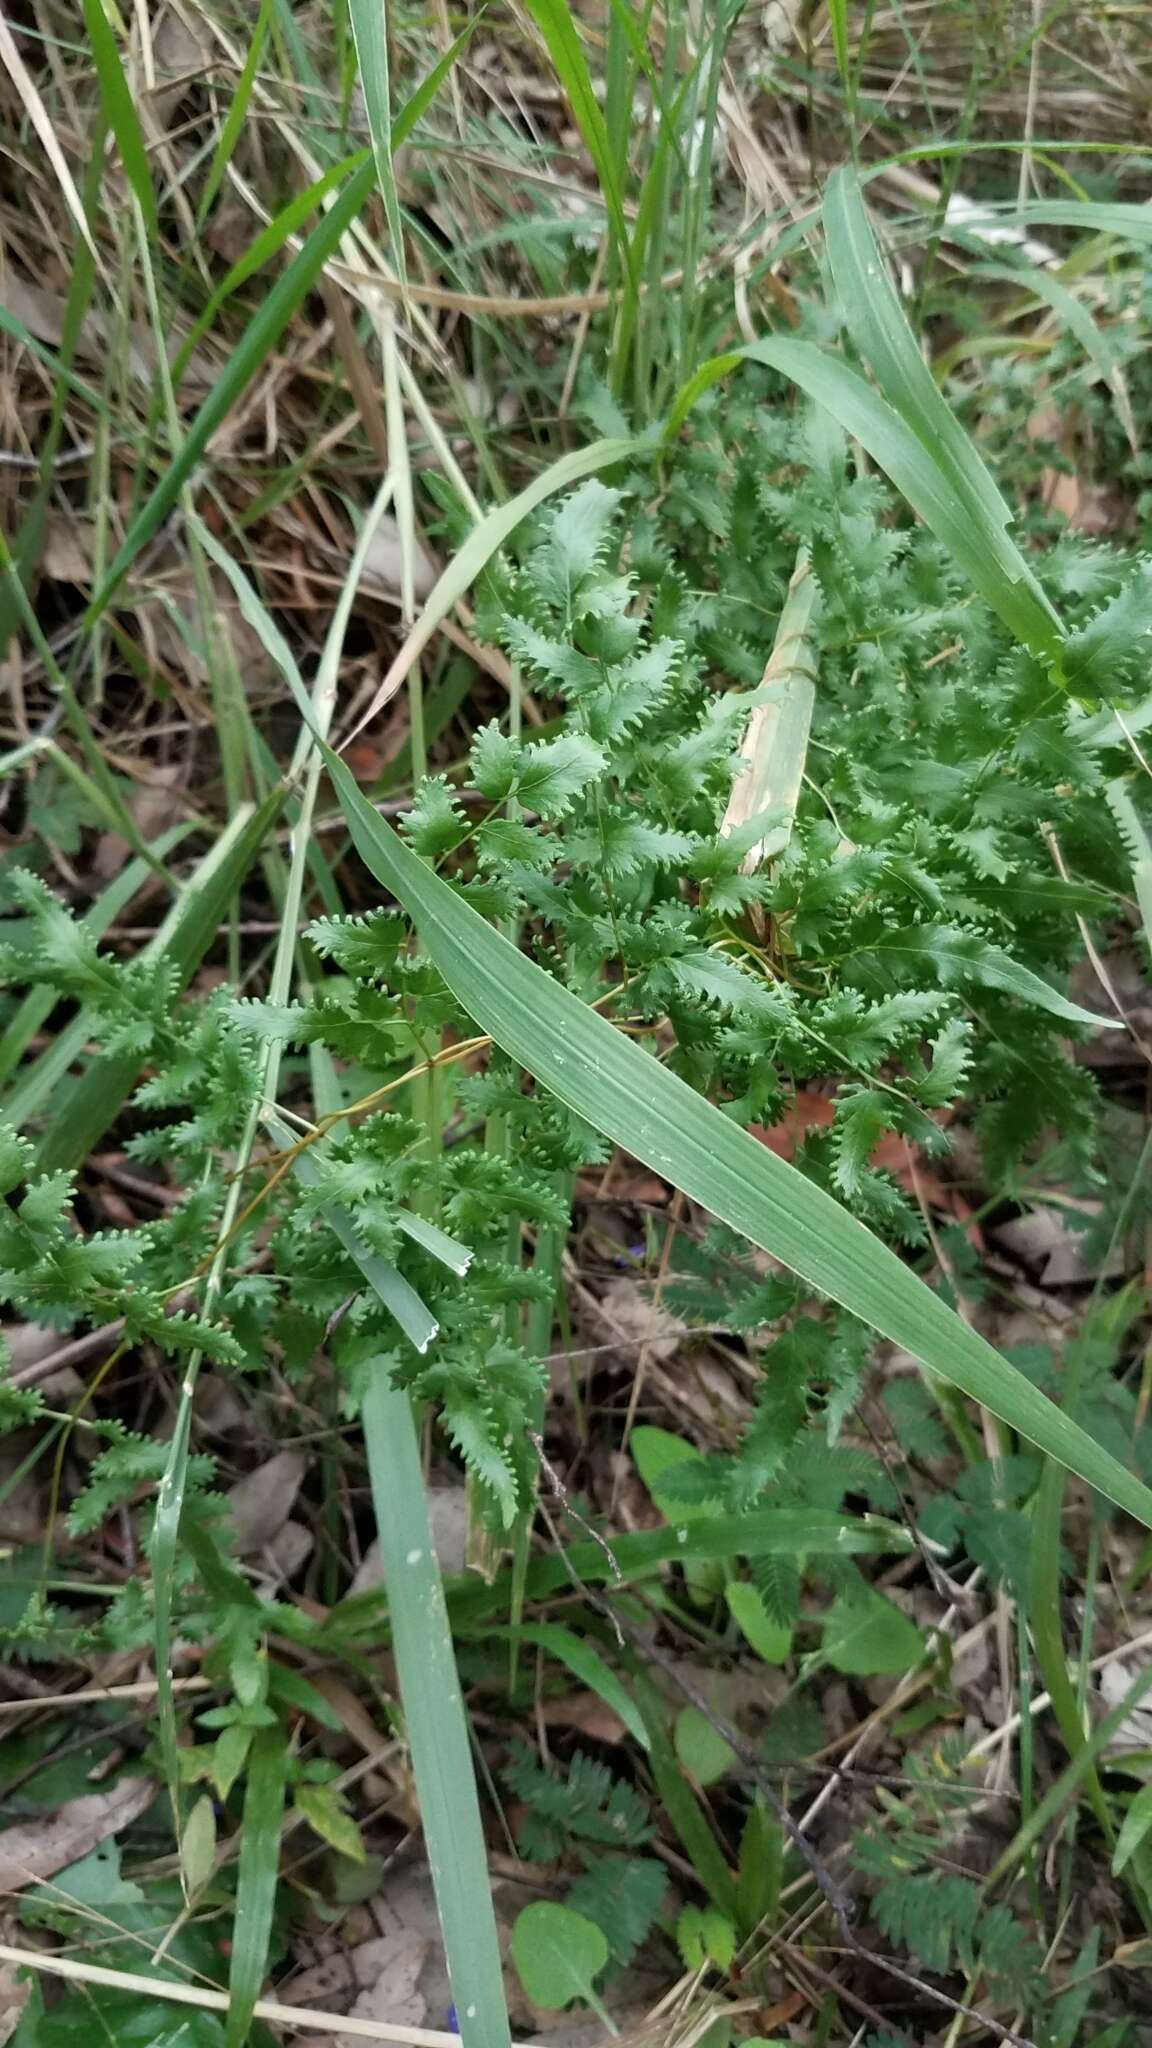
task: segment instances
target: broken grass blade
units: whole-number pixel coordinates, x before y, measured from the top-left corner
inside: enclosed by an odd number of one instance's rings
[[[429,1525],[418,1438],[408,1395],[392,1386],[385,1360],[380,1359],[364,1398],[361,1411],[396,1667],[426,1847],[444,1941],[447,1965],[463,2048],[511,2048],[500,1953],[466,1711],[455,1660],[443,1585]]]
[[[470,1266],[473,1255],[472,1250],[452,1237],[430,1221],[406,1209],[398,1209],[394,1218],[400,1229],[432,1256],[459,1276],[463,1276]]]
[[[766,860],[784,852],[790,840],[805,767],[814,699],[814,656],[810,636],[819,591],[807,557],[800,558],[793,574],[760,690],[772,693],[751,710],[740,751],[743,766],[733,783],[720,831],[727,838],[768,811],[773,821],[767,835],[746,851],[741,870],[749,875]]]

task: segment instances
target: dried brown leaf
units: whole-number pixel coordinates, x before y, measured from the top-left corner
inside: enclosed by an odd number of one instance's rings
[[[102,1842],[124,1830],[146,1810],[155,1795],[155,1786],[149,1779],[123,1779],[108,1791],[83,1795],[66,1803],[50,1816],[10,1827],[0,1834],[0,1893],[16,1892],[31,1883],[41,1882],[95,1850]]]
[[[288,1520],[306,1469],[306,1460],[301,1453],[289,1450],[279,1453],[238,1482],[227,1495],[237,1553],[242,1556],[258,1553],[271,1543]]]

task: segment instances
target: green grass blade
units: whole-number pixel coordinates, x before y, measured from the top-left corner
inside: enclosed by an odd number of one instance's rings
[[[771,337],[709,361],[682,390],[670,415],[668,433],[675,431],[703,391],[742,360],[758,361],[781,372],[826,409],[857,439],[953,555],[958,565],[1018,640],[1043,660],[1057,660],[1062,636],[1059,620],[1020,551],[997,519],[978,516],[970,492],[962,493],[904,418],[848,365],[809,342]]]
[[[286,325],[308,294],[371,191],[374,173],[372,164],[365,162],[336,199],[244,329],[220,376],[189,426],[180,449],[137,514],[103,582],[84,615],[89,627],[101,616],[137,554],[158,529],[201,458],[210,439],[274,347]]]
[[[587,1689],[597,1694],[618,1717],[636,1741],[646,1750],[651,1746],[643,1719],[620,1680],[597,1649],[583,1637],[556,1623],[519,1624],[517,1629],[505,1631],[509,1638],[541,1648],[555,1661],[561,1664]]]
[[[693,1871],[721,1913],[735,1922],[738,1912],[738,1900],[735,1880],[717,1841],[712,1820],[679,1763],[667,1731],[668,1706],[653,1685],[643,1664],[633,1652],[626,1653],[638,1707],[648,1731],[650,1765],[662,1805],[676,1830]]]
[[[0,331],[8,334],[47,368],[55,378],[79,397],[100,416],[107,417],[109,409],[100,393],[70,369],[69,363],[30,332],[23,323],[4,307],[0,305]]]
[[[860,1518],[825,1510],[784,1508],[700,1517],[652,1530],[608,1537],[607,1548],[590,1539],[570,1546],[563,1556],[534,1557],[528,1565],[523,1588],[524,1599],[535,1601],[572,1585],[573,1575],[587,1583],[625,1582],[653,1575],[662,1564],[737,1557],[904,1554],[913,1546],[907,1531],[879,1515]],[[511,1569],[486,1585],[474,1579],[458,1580],[449,1590],[453,1617],[462,1625],[507,1603],[514,1590],[515,1570]]]
[[[115,37],[100,0],[83,0],[83,11],[105,113],[114,136],[124,170],[150,230],[155,231],[157,223],[156,206],[147,152],[131,92],[123,68]]]
[[[382,1360],[362,1404],[362,1417],[397,1672],[424,1833],[463,2048],[511,2048],[499,1947],[465,1708],[456,1667],[443,1588],[424,1497],[419,1443],[408,1396],[392,1386]]]
[[[361,149],[342,159],[286,204],[258,234],[221,280],[173,360],[172,379],[174,388],[178,388],[197,343],[211,326],[222,306],[244,282],[262,268],[306,222],[328,193],[369,161],[369,151]]]
[[[279,1868],[280,1838],[285,1799],[287,1757],[285,1732],[278,1726],[258,1729],[249,1752],[229,1977],[230,2000],[226,2026],[226,2048],[242,2048],[248,2040],[253,2014],[266,1971]]]
[[[272,10],[273,0],[262,0],[245,62],[216,146],[197,210],[197,226],[202,227],[219,190],[246,118]]]
[[[435,98],[442,84],[483,18],[485,10],[482,5],[473,17],[453,40],[395,115],[390,128],[393,154],[402,146]]]
[[[1110,234],[1140,243],[1152,242],[1152,215],[1146,205],[1137,203],[1039,200],[1011,210],[1002,216],[1011,223],[1058,226]]]
[[[974,517],[1004,532],[1013,516],[969,437],[947,405],[918,346],[880,252],[854,174],[842,168],[830,178],[821,209],[827,249],[837,292],[853,337],[887,400],[925,447],[954,489],[971,500]]]
[[[421,614],[389,668],[366,711],[342,744],[347,745],[378,713],[395,692],[444,619],[478,577],[488,562],[519,524],[545,500],[583,478],[637,455],[645,445],[640,439],[601,439],[554,462],[514,497],[483,517],[437,580]]]
[[[906,1350],[1137,1518],[1152,1527],[1152,1493],[972,1330],[893,1253],[827,1194],[775,1155],[516,949],[409,850],[365,799],[345,765],[330,753],[326,756],[356,847],[373,874],[396,895],[416,924],[425,947],[468,1015],[523,1067],[580,1116],[825,1294]]]
[[[389,45],[390,22],[388,0],[347,0],[349,18],[355,45],[376,170],[390,236],[392,260],[398,277],[404,281],[405,259],[399,198],[393,163]]]
[[[1042,1799],[1018,1831],[985,1880],[988,1889],[999,1884],[1030,1850],[1076,1794],[1081,1783],[1105,1753],[1152,1685],[1152,1662],[1139,1670],[1121,1700],[1094,1728],[1073,1760],[1050,1786]]]
[[[257,635],[263,647],[288,685],[297,709],[310,729],[313,723],[313,710],[308,692],[294,655],[284,635],[241,567],[216,538],[198,514],[193,512],[190,522],[192,530],[206,554],[227,579],[236,597],[241,616]]]
[[[622,268],[633,292],[636,284],[619,167],[612,152],[607,129],[576,28],[573,13],[565,0],[525,0],[526,8],[539,29],[597,173]]]

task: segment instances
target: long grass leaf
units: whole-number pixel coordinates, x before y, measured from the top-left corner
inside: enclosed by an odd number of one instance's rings
[[[393,660],[369,706],[343,744],[347,745],[378,713],[391,698],[440,625],[514,529],[545,500],[585,477],[636,455],[644,445],[639,439],[602,439],[558,459],[513,498],[492,510],[480,521],[437,580],[416,623]]]
[[[226,2048],[244,2048],[266,1970],[279,1870],[280,1835],[284,1810],[287,1758],[286,1737],[279,1725],[258,1729],[249,1750],[229,1977],[229,2005],[226,2026]]]
[[[81,199],[48,112],[20,53],[18,45],[2,7],[0,7],[0,62],[7,71],[52,167],[69,211],[93,258],[98,260],[96,247]]]
[[[621,1584],[654,1576],[665,1563],[686,1564],[698,1559],[859,1555],[905,1555],[914,1546],[907,1530],[879,1515],[860,1517],[821,1509],[771,1508],[736,1514],[706,1515],[650,1530],[576,1542],[559,1555],[531,1557],[519,1582],[515,1564],[488,1583],[469,1573],[452,1578],[447,1589],[450,1612],[458,1631],[470,1630],[486,1617],[507,1612],[514,1601],[538,1601],[579,1582]],[[340,1613],[346,1623],[372,1595],[361,1595],[344,1603]]]
[[[366,801],[345,765],[329,753],[326,757],[355,844],[370,871],[403,903],[431,957],[468,1015],[523,1067],[580,1116],[825,1294],[912,1354],[1141,1521],[1152,1527],[1152,1492],[972,1330],[886,1246],[823,1191],[757,1141],[519,951],[417,857]]]
[[[1004,530],[1011,524],[1012,515],[972,442],[942,396],[916,342],[876,242],[855,175],[844,168],[829,178],[821,213],[835,286],[854,340],[890,405],[899,413],[961,495],[969,493],[975,516]]]
[[[610,144],[607,128],[575,24],[575,17],[566,0],[525,0],[526,8],[539,29],[597,173],[622,268],[635,287],[632,252],[623,201],[623,190],[618,166]]]
[[[429,1864],[434,1884],[457,2020],[464,2048],[509,2048],[510,2040],[497,1931],[464,1702],[456,1668],[450,1623],[424,1495],[419,1444],[408,1395],[392,1387],[387,1367],[381,1359],[361,1407],[394,1652]]]
[[[780,372],[827,409],[863,446],[955,558],[959,567],[1020,642],[1047,662],[1057,660],[1062,636],[1058,618],[1023,556],[998,520],[976,518],[970,493],[960,493],[925,444],[886,400],[848,365],[809,342],[773,336],[709,361],[683,388],[670,415],[667,432],[674,432],[706,389],[743,360],[757,361]]]
[[[156,205],[147,152],[133,98],[123,68],[117,43],[101,0],[83,0],[83,11],[105,113],[115,139],[124,171],[150,229],[156,228]]]
[[[180,449],[137,514],[103,582],[84,615],[89,627],[101,616],[133,561],[164,520],[204,453],[210,439],[248,385],[314,284],[371,191],[374,173],[372,164],[364,163],[330,207],[244,329],[218,378],[189,426]]]
[[[174,388],[178,387],[198,342],[211,326],[221,308],[240,286],[263,267],[307,221],[329,192],[369,160],[369,150],[361,149],[340,160],[284,206],[253,239],[249,246],[230,268],[214,291],[173,359],[172,377]]]
[[[389,41],[390,24],[387,0],[347,0],[349,21],[352,28],[376,170],[390,236],[392,261],[397,275],[403,282],[405,271],[403,232],[393,159]]]
[[[197,210],[197,226],[203,225],[219,190],[244,124],[272,11],[273,0],[262,0],[253,30],[245,62],[219,136]]]

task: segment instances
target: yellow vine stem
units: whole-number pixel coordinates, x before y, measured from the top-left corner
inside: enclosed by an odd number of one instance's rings
[[[481,1035],[447,1048],[411,1068],[354,1103],[329,1112],[312,1125],[296,1143],[277,1156],[277,1162],[268,1178],[230,1224],[225,1234],[217,1240],[212,1252],[194,1271],[189,1280],[182,1280],[171,1292],[180,1292],[201,1276],[242,1229],[303,1152],[323,1138],[335,1123],[371,1108],[389,1095],[433,1068],[455,1062],[493,1043],[488,1035]],[[266,1164],[267,1160],[252,1159],[232,1177],[238,1179],[255,1166]]]
[[[489,1034],[480,1034],[440,1051],[353,1103],[324,1114],[296,1143],[277,1155],[272,1172],[249,1202],[230,1223],[225,1233],[218,1239],[211,1254],[188,1277],[170,1288],[169,1295],[179,1294],[201,1278],[277,1186],[300,1155],[323,1138],[335,1124],[370,1109],[407,1084],[436,1068],[450,1064],[493,1045]],[[622,994],[629,984],[626,980],[607,989],[587,1007],[594,1009]],[[633,1024],[625,1023],[617,1026],[622,1032],[649,1031],[654,1027],[649,1023]],[[238,1179],[254,1167],[267,1164],[269,1160],[251,1159],[231,1178]]]

